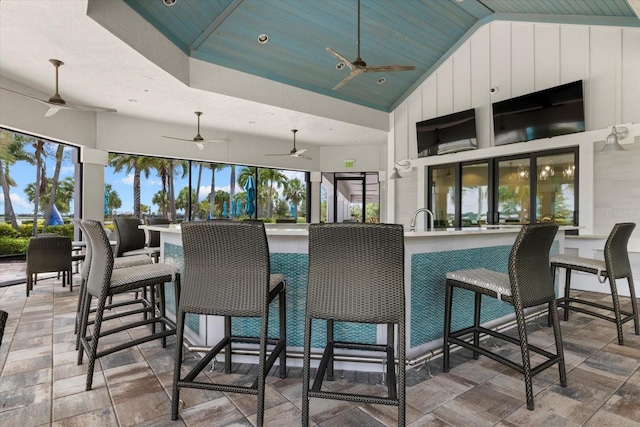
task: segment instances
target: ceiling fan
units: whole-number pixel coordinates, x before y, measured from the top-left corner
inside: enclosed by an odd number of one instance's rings
[[[306,160],[312,160],[312,158],[308,156],[303,154],[307,151],[307,149],[303,149],[299,150],[296,149],[296,133],[299,131],[296,129],[292,129],[293,137],[293,146],[292,150],[288,153],[284,154],[267,154],[267,156],[287,156],[305,159]]]
[[[64,65],[64,62],[56,59],[50,59],[49,62],[51,62],[55,68],[55,94],[47,100],[45,100],[9,89],[3,87],[2,89],[40,102],[49,106],[49,110],[45,113],[45,117],[50,117],[57,113],[60,109],[68,109],[95,112],[116,112],[116,110],[111,108],[76,105],[68,103],[60,96],[58,89],[58,72],[60,66]]]
[[[204,113],[197,111],[195,113],[197,117],[197,135],[193,139],[189,139],[167,136],[162,136],[165,138],[177,140],[190,142],[196,145],[199,150],[204,150],[204,143],[225,142],[230,142],[230,139],[204,139],[200,134],[200,116]]]
[[[351,71],[351,73],[336,85],[332,90],[337,90],[353,78],[361,74],[371,72],[412,71],[410,70],[415,70],[415,66],[394,65],[378,66],[369,66],[360,58],[360,0],[358,0],[358,9],[357,32],[357,57],[354,61],[350,61],[329,47],[326,47],[326,50],[339,61],[347,66]]]

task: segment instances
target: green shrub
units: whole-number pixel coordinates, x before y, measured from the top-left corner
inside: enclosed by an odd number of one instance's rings
[[[0,239],[0,255],[6,255],[25,254],[27,250],[27,247],[29,239],[27,238],[14,238],[1,236]]]
[[[10,223],[0,223],[0,237],[18,237],[18,234],[19,235],[17,231],[13,229]]]
[[[48,233],[54,233],[66,237],[73,239],[74,235],[74,227],[72,223],[68,224],[54,226],[50,226],[44,227],[43,222],[39,220],[37,227],[37,234]],[[23,224],[19,226],[19,231],[15,235],[18,237],[27,238],[32,236],[33,226]],[[0,237],[2,234],[0,231]]]

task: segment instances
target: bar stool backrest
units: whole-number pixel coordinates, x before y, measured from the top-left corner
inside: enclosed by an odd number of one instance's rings
[[[180,305],[184,311],[211,315],[250,316],[263,316],[268,308],[268,298],[270,274],[269,248],[263,223],[220,221],[200,221],[181,224],[184,259]]]
[[[87,232],[81,220],[74,220],[77,224],[81,230],[81,231],[86,238],[85,258],[80,272],[81,278],[86,282],[88,279],[90,265],[92,257],[92,247],[91,242],[87,236]]]
[[[559,226],[554,223],[541,223],[530,225],[523,225],[515,241],[510,254],[508,267],[513,296],[518,295],[523,307],[529,307],[547,303],[555,298],[555,293],[553,279],[550,269],[550,261],[549,252]]]
[[[144,230],[139,229],[140,220],[136,218],[114,218],[114,227],[117,237],[117,242],[114,256],[121,257],[123,253],[144,248],[146,243],[146,238]]]
[[[309,229],[309,262],[307,304],[306,310],[308,317],[372,323],[396,323],[405,321],[404,266],[404,238],[402,224],[370,224],[328,223],[326,224],[310,224]]]
[[[630,276],[632,272],[627,249],[628,241],[636,225],[635,223],[617,223],[614,226],[605,244],[604,254],[607,271],[616,279]]]
[[[145,221],[147,225],[167,225],[171,223],[168,218],[158,217],[147,217]],[[160,247],[160,231],[149,231],[149,247]]]
[[[110,284],[114,261],[111,245],[100,221],[83,219],[81,223],[89,240],[92,252],[87,283],[87,291],[94,296],[100,296],[105,292]]]

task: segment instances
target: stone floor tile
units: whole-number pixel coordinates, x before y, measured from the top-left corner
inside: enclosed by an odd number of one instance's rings
[[[23,406],[10,410],[0,411],[0,425],[5,426],[11,426],[28,427],[44,425],[48,425],[51,421],[51,401],[42,401],[44,402],[33,403],[28,406]],[[0,395],[0,401],[2,398]]]
[[[216,399],[210,400],[181,410],[180,417],[189,427],[205,427],[213,425],[212,420],[216,420],[216,424],[223,426],[227,425],[250,426],[252,425],[237,408],[231,403],[227,397],[223,396]]]
[[[111,409],[112,405],[109,394],[109,391],[105,388],[100,388],[94,390],[86,391],[54,399],[53,404],[53,421],[58,421],[102,409],[107,408]]]
[[[633,421],[627,418],[611,413],[604,409],[600,409],[583,425],[587,427],[640,427],[640,422]]]
[[[103,427],[111,427],[117,425],[117,421],[114,409],[110,406],[108,407],[104,407],[99,409],[56,421],[52,423],[52,427],[75,427],[80,426]]]

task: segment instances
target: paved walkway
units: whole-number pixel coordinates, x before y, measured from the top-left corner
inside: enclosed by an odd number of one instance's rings
[[[28,299],[22,285],[0,287],[0,308],[10,314],[0,350],[0,426],[135,426],[252,426],[256,420],[254,396],[186,389],[180,394],[185,403],[179,421],[170,422],[170,401],[175,339],[170,339],[166,349],[155,341],[104,357],[97,362],[93,390],[85,391],[86,361],[82,366],[76,363],[74,320],[79,286],[62,288],[60,280],[53,278],[38,282]],[[618,346],[614,324],[575,313],[562,327],[568,375],[568,388],[559,387],[557,367],[552,367],[534,378],[535,411],[526,410],[523,379],[521,375],[485,357],[474,360],[466,350],[453,353],[451,373],[440,372],[441,358],[431,362],[431,378],[426,370],[408,369],[407,422],[408,426],[496,426],[503,427],[544,426],[640,426],[640,337],[633,334],[631,323],[625,326],[625,346]],[[395,407],[311,399],[311,425],[327,427],[369,427],[397,425]],[[301,390],[301,369],[290,366],[286,380],[270,374],[267,382],[265,426],[300,426]],[[335,390],[383,392],[379,374],[336,373],[336,381],[324,383]],[[541,347],[553,346],[552,328],[546,328],[546,317],[530,321],[529,341]],[[228,376],[230,381],[244,382],[253,365],[234,365],[234,373]],[[498,350],[507,357],[519,358],[519,348],[508,344]],[[610,299],[602,294],[587,294],[593,301]],[[205,376],[218,377],[223,364]],[[78,286],[80,277],[76,274],[74,280]],[[197,360],[190,355],[188,364]],[[622,299],[626,309],[629,299]]]

